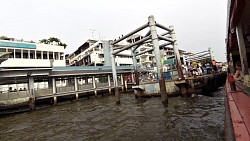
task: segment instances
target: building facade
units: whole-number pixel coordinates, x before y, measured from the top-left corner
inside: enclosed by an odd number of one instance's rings
[[[72,66],[111,66],[110,51],[108,47],[106,45],[109,41],[100,40],[100,41],[91,40],[87,40],[84,44],[79,47],[76,51],[69,55],[69,65]],[[127,55],[131,55],[131,51],[124,51],[120,53],[125,55],[123,56],[117,56],[115,59],[117,67],[118,66],[130,66],[134,63],[132,63],[132,58]]]
[[[62,66],[65,66],[64,48],[63,46],[34,43],[20,42],[16,41],[0,40],[0,52],[6,52],[10,53],[8,60],[5,61],[1,63],[0,67],[5,68],[17,68],[34,67],[38,68],[45,67]]]

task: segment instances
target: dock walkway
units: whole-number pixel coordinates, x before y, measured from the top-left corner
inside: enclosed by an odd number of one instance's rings
[[[229,105],[229,109],[233,126],[233,128],[235,139],[237,141],[250,141],[250,96],[249,96],[245,94],[241,91],[231,91],[230,86],[230,85],[227,81],[226,86],[226,93],[227,101]]]

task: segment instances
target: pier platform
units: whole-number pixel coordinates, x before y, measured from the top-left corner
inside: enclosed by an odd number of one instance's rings
[[[250,141],[250,97],[237,87],[237,91],[231,91],[230,86],[230,85],[227,81],[225,86],[226,90],[226,101],[224,102],[228,102],[225,105],[228,103],[229,109],[228,108],[231,118],[231,119],[233,131],[234,136],[236,141]]]

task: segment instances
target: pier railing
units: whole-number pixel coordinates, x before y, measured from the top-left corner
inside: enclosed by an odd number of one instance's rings
[[[0,100],[5,100],[12,99],[23,98],[30,97],[31,94],[27,91],[22,91],[12,92],[4,91],[0,93]]]
[[[89,84],[78,85],[78,90],[82,90],[91,89],[93,88],[93,84],[91,83]]]
[[[97,88],[104,87],[108,87],[110,85],[107,83],[98,83],[96,84]]]
[[[34,91],[35,97],[38,97],[52,95],[53,93],[52,88],[47,88],[43,89],[35,89]]]
[[[62,93],[66,92],[75,91],[75,90],[74,86],[67,86],[65,87],[57,87],[56,89],[56,93]]]

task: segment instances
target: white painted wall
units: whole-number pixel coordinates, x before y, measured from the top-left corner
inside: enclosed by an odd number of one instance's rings
[[[64,47],[62,46],[55,45],[41,44],[36,44],[36,50],[40,51],[44,51],[57,52],[64,52]]]
[[[9,59],[3,62],[0,66],[3,67],[50,67],[50,63],[51,64],[49,59],[42,60],[40,59],[17,59],[9,58]],[[66,60],[54,60],[53,65],[54,66],[66,66],[65,61]]]

